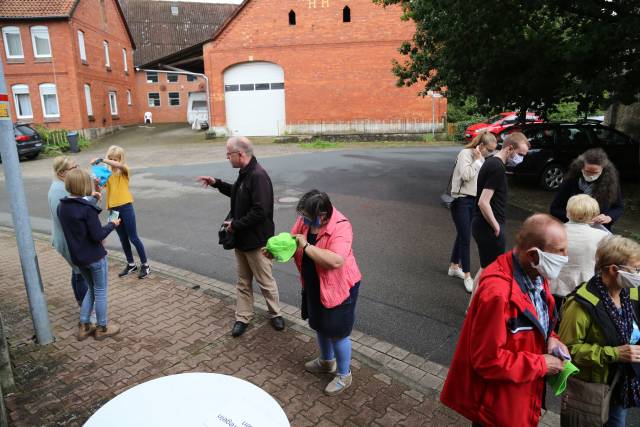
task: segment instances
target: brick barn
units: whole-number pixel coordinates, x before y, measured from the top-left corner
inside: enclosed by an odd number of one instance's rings
[[[253,135],[281,135],[289,133],[427,132],[435,122],[442,127],[442,118],[446,113],[446,97],[418,97],[419,87],[398,88],[392,70],[392,58],[400,59],[398,49],[402,42],[412,38],[415,28],[413,22],[401,20],[402,10],[396,6],[384,8],[367,0],[245,0],[230,18],[203,47],[204,70],[210,82],[213,127],[219,133]]]

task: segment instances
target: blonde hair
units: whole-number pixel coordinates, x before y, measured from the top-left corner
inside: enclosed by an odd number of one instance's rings
[[[57,175],[62,172],[64,172],[67,168],[69,162],[69,158],[65,156],[58,156],[53,159],[53,164],[52,164],[54,172]]]
[[[475,148],[479,146],[479,145],[483,145],[487,146],[491,144],[497,145],[497,139],[494,134],[488,131],[483,131],[474,137],[471,142],[464,146],[464,148]]]
[[[598,202],[592,197],[586,194],[580,194],[570,197],[567,203],[566,212],[567,216],[571,221],[579,223],[590,223],[594,218],[600,214],[600,210]]]
[[[71,170],[66,174],[64,182],[65,182],[65,188],[67,192],[74,196],[88,196],[92,194],[93,190],[93,186],[91,178],[88,172],[82,169],[77,168]]]
[[[602,239],[598,246],[596,253],[596,271],[600,271],[604,267],[611,265],[626,265],[631,261],[640,259],[640,244],[637,242],[631,239],[616,235],[611,235]]]
[[[108,159],[115,160],[110,157],[116,157],[118,162],[125,166],[125,169],[121,171],[120,169],[115,168],[111,168],[113,174],[118,174],[122,172],[126,175],[125,151],[122,147],[115,145],[111,145],[108,150],[105,157]]]
[[[503,148],[514,146],[516,150],[520,145],[525,145],[530,148],[530,143],[527,137],[521,132],[515,132],[511,133],[506,136],[503,142]]]

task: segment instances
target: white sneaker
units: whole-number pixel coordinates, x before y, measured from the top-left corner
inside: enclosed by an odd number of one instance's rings
[[[332,381],[327,385],[324,391],[328,396],[333,396],[342,392],[349,387],[352,383],[352,375],[350,371],[347,375],[336,375]]]
[[[459,278],[464,279],[465,277],[464,273],[461,268],[457,267],[459,268],[449,268],[448,271],[448,275],[452,277],[456,277]]]
[[[474,280],[472,277],[467,277],[465,278],[464,279],[464,284],[465,288],[468,293],[472,293],[473,290]]]

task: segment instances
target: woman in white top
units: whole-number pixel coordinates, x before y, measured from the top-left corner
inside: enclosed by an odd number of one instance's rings
[[[451,212],[457,233],[452,252],[448,274],[450,276],[464,279],[464,284],[467,292],[471,292],[473,285],[473,279],[470,273],[470,254],[471,224],[475,207],[475,201],[477,190],[477,177],[486,157],[490,156],[497,147],[497,141],[494,135],[486,131],[479,134],[458,154],[451,181],[451,195],[454,199],[451,205]]]
[[[595,218],[601,213],[598,202],[590,196],[585,194],[579,194],[571,197],[568,201],[566,210],[569,221],[565,224],[568,243],[568,262],[563,268],[558,278],[551,281],[550,286],[551,291],[556,301],[556,306],[559,312],[565,297],[582,283],[587,282],[594,276],[595,258],[598,243],[610,233],[600,229],[596,229],[591,226]]]

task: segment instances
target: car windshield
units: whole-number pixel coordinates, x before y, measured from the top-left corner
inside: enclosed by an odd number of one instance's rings
[[[484,123],[491,124],[493,124],[497,122],[503,118],[505,116],[501,115],[496,115],[484,121]]]
[[[20,135],[28,136],[32,136],[36,134],[36,131],[30,127],[25,125],[19,125],[14,127],[16,136],[22,136]]]

